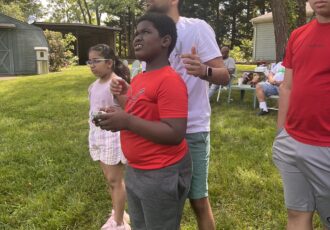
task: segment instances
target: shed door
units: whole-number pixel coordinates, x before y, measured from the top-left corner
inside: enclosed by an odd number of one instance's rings
[[[0,74],[14,74],[13,62],[12,53],[12,43],[10,37],[10,31],[6,30],[0,30]]]

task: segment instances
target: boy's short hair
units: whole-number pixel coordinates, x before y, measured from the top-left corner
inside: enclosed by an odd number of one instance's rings
[[[138,19],[137,24],[143,21],[148,21],[152,23],[158,32],[161,38],[167,35],[170,35],[172,39],[171,43],[168,49],[168,56],[172,52],[176,44],[177,38],[177,32],[175,22],[170,17],[165,14],[152,12],[149,12],[144,15]]]

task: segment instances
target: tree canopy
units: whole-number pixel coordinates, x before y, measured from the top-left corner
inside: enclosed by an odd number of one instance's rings
[[[42,17],[44,13],[43,12],[43,8],[41,3],[40,0],[0,0],[0,12],[1,12],[9,16],[13,17],[22,21],[27,21],[27,20],[30,15],[34,15],[37,17]]]
[[[305,9],[306,0],[202,0],[185,0],[182,11],[182,15],[204,19],[214,28],[217,40],[220,46],[226,45],[232,48],[239,47],[245,55],[247,60],[252,56],[253,24],[249,21],[253,18],[268,12],[273,12],[274,18],[274,28],[276,37],[277,49],[277,57],[282,56],[287,39],[291,31],[298,26],[306,22]],[[29,15],[35,15],[40,18],[45,15],[49,15],[46,20],[50,22],[85,23],[85,24],[104,25],[116,27],[120,27],[122,31],[118,36],[118,52],[120,56],[132,57],[133,53],[131,45],[132,43],[136,18],[143,14],[145,0],[56,0],[48,1],[47,9],[43,9],[40,0],[0,0],[1,6],[0,11],[17,18],[21,20],[26,20]]]

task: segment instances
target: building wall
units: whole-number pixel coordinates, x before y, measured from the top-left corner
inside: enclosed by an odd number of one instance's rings
[[[276,59],[275,35],[274,30],[273,23],[271,22],[269,23],[263,23],[255,24],[254,27],[254,44],[253,59],[256,61],[267,61],[274,62]]]
[[[15,74],[33,74],[37,72],[36,65],[36,51],[33,49],[36,47],[49,47],[43,33],[41,30],[29,29],[21,29],[16,32],[16,39],[17,45],[15,50],[14,48],[14,54],[15,70]]]
[[[10,51],[11,57],[10,61],[11,71],[9,74],[19,75],[22,74],[37,74],[36,63],[36,51],[33,49],[36,47],[48,47],[48,44],[42,30],[39,28],[17,20],[4,15],[0,14],[0,23],[6,23],[15,24],[17,28],[7,29],[0,29],[0,33],[5,34],[9,37],[9,41],[7,46],[10,47]]]

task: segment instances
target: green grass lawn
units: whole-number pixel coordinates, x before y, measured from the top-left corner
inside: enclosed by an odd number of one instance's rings
[[[98,164],[92,161],[89,155],[87,145],[88,123],[88,107],[87,88],[94,80],[87,67],[74,67],[59,73],[27,77],[6,81],[0,81],[0,229],[98,229],[104,223],[111,208],[111,204],[104,179]],[[252,98],[247,91],[245,103],[239,103],[239,92],[233,92],[234,101],[228,106],[226,102],[227,93],[223,92],[219,103],[212,102],[212,148],[209,177],[210,197],[218,229],[284,229],[286,218],[285,208],[283,204],[282,185],[279,175],[271,160],[271,151],[275,130],[276,111],[265,117],[255,116],[257,111],[252,109]],[[195,220],[187,202],[182,222],[182,230],[197,230]],[[320,230],[319,219],[315,220],[315,227]],[[244,65],[244,69],[253,68]]]

